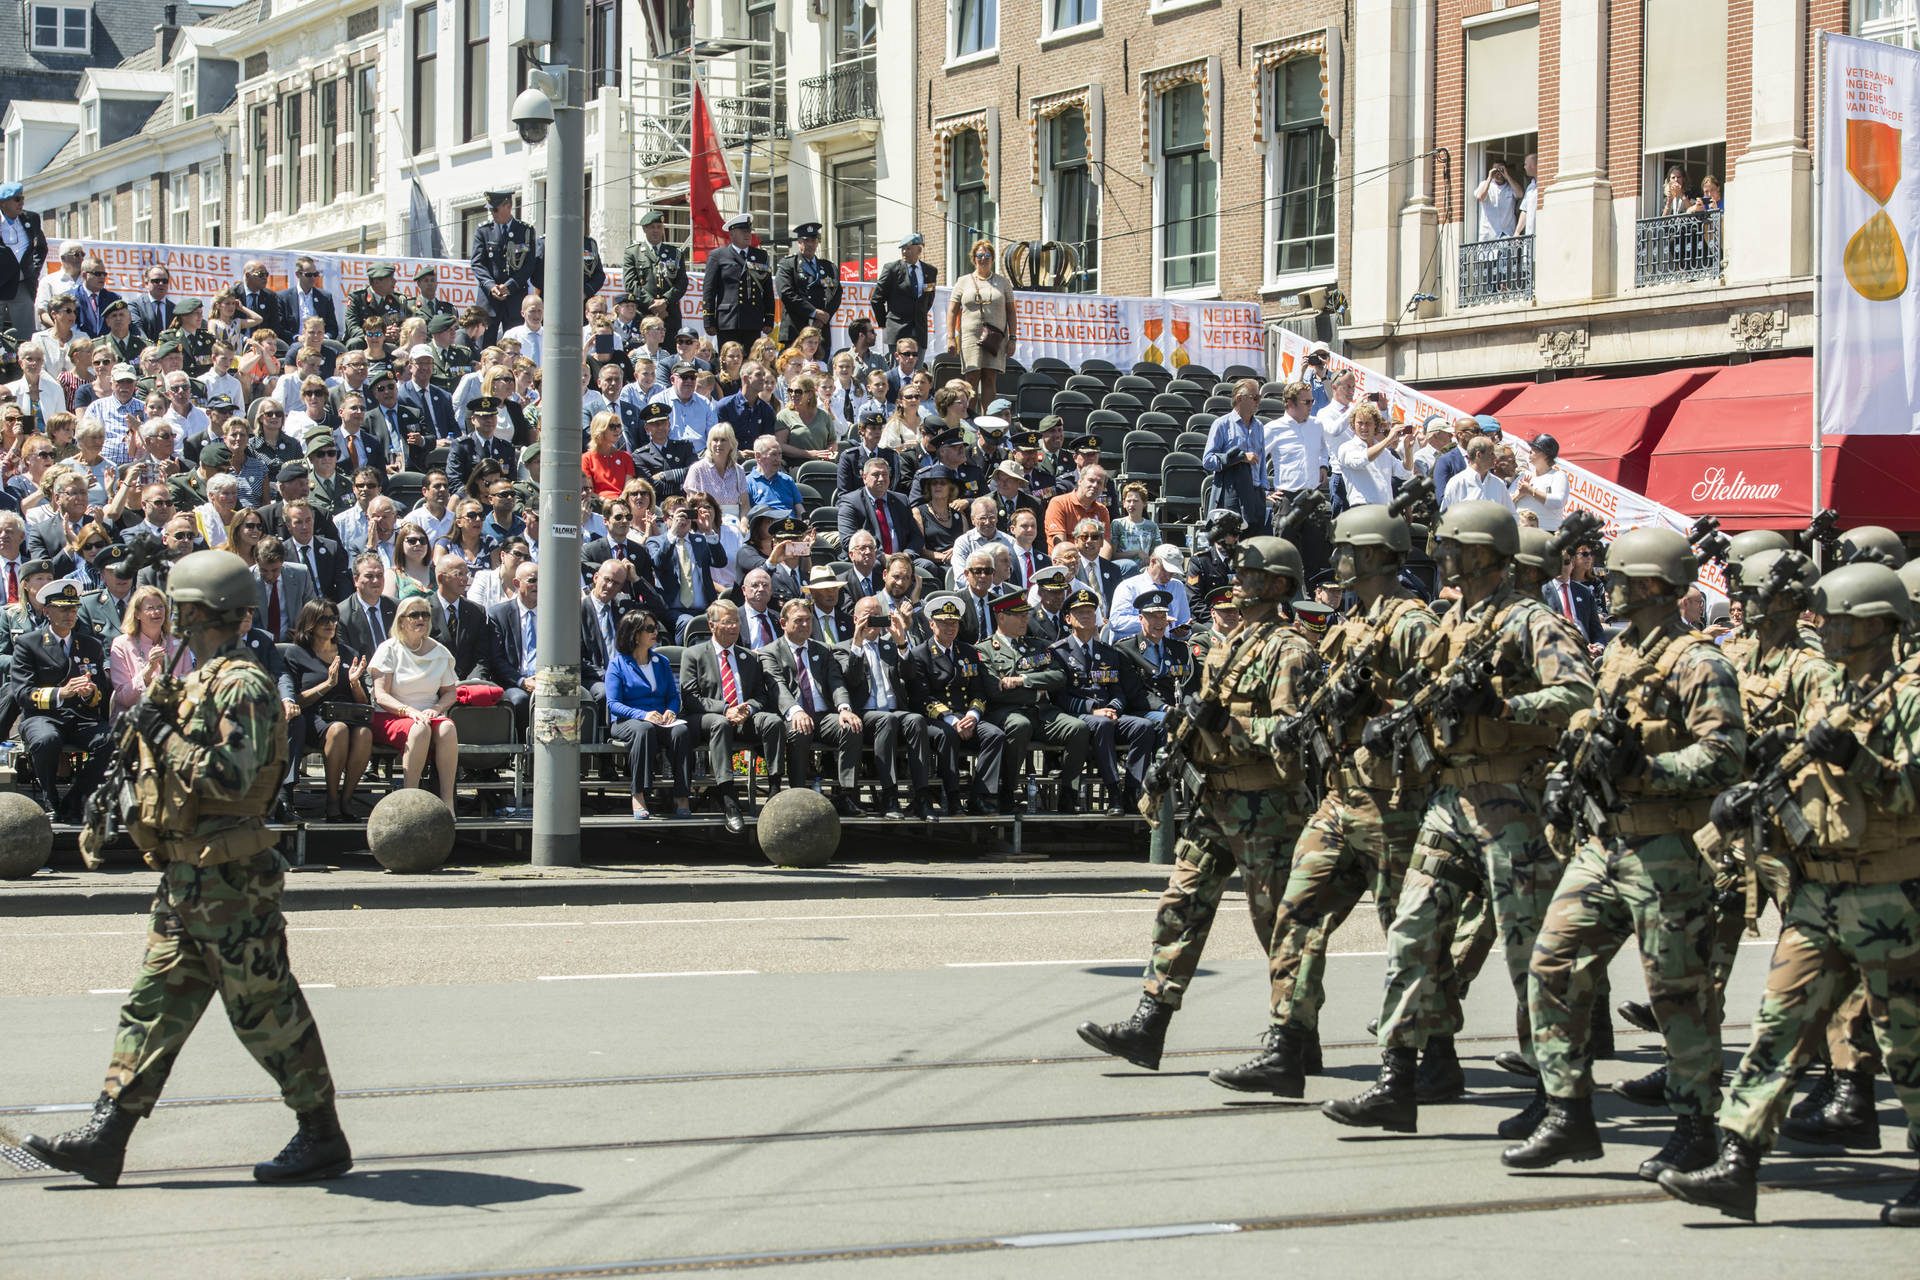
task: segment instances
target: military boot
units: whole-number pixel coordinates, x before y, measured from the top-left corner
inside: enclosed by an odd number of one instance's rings
[[[1790,1117],[1782,1126],[1782,1135],[1806,1144],[1861,1149],[1879,1149],[1879,1125],[1876,1112],[1875,1081],[1871,1072],[1835,1071],[1827,1105],[1812,1115]]]
[[[1680,1116],[1668,1140],[1661,1150],[1640,1165],[1638,1172],[1641,1179],[1657,1183],[1661,1173],[1671,1169],[1683,1172],[1690,1172],[1706,1168],[1716,1160],[1715,1131],[1711,1118],[1706,1116]]]
[[[1754,1220],[1757,1195],[1756,1175],[1760,1149],[1743,1137],[1723,1131],[1719,1156],[1715,1164],[1694,1172],[1668,1170],[1659,1176],[1658,1185],[1669,1194],[1690,1203],[1713,1208],[1725,1215],[1750,1222]]]
[[[1666,1106],[1665,1093],[1668,1071],[1667,1066],[1663,1065],[1654,1071],[1643,1076],[1616,1083],[1612,1091],[1619,1096],[1640,1106],[1662,1108]]]
[[[1501,1122],[1496,1129],[1497,1136],[1505,1140],[1516,1142],[1523,1141],[1531,1136],[1546,1114],[1547,1102],[1543,1086],[1536,1084],[1533,1096],[1521,1111]]]
[[[1304,1075],[1323,1075],[1323,1057],[1319,1034],[1316,1027],[1302,1032],[1302,1063]]]
[[[1900,1227],[1920,1227],[1920,1178],[1917,1178],[1912,1187],[1898,1199],[1883,1208],[1880,1219],[1883,1224]]]
[[[1649,1004],[1628,1001],[1620,1004],[1616,1010],[1621,1019],[1640,1031],[1653,1034],[1659,1034],[1660,1028]]]
[[[1416,1077],[1414,1094],[1420,1104],[1436,1104],[1451,1101],[1466,1093],[1464,1074],[1456,1053],[1453,1035],[1429,1035]]]
[[[1837,1086],[1837,1074],[1830,1064],[1822,1063],[1820,1076],[1802,1099],[1793,1105],[1788,1116],[1794,1120],[1810,1119],[1822,1113],[1831,1102]]]
[[[47,1165],[78,1175],[102,1187],[114,1187],[122,1171],[126,1145],[140,1117],[119,1107],[109,1095],[103,1091],[95,1103],[90,1119],[85,1125],[50,1139],[30,1135],[23,1144],[24,1148]]]
[[[1583,1162],[1599,1158],[1604,1153],[1594,1120],[1591,1097],[1564,1099],[1547,1097],[1544,1117],[1526,1142],[1503,1151],[1501,1161],[1509,1168],[1528,1170],[1548,1168],[1565,1160]]]
[[[329,1103],[299,1115],[297,1133],[273,1160],[255,1165],[253,1172],[256,1180],[265,1183],[281,1183],[328,1179],[341,1176],[352,1167],[352,1155],[348,1142],[339,1125],[334,1105]]]
[[[1149,1070],[1157,1070],[1161,1059],[1167,1027],[1175,1009],[1156,1000],[1151,995],[1143,994],[1132,1016],[1124,1022],[1102,1025],[1089,1021],[1080,1025],[1076,1030],[1082,1040],[1095,1048]]]
[[[1209,1073],[1209,1080],[1222,1087],[1241,1092],[1262,1092],[1289,1098],[1301,1098],[1304,1094],[1306,1033],[1294,1027],[1272,1026],[1266,1035],[1263,1049],[1251,1059],[1235,1067],[1215,1070]]]
[[[1616,1055],[1615,1029],[1603,1009],[1595,1008],[1587,1049],[1590,1057],[1593,1061],[1612,1060]]]
[[[1330,1100],[1322,1104],[1322,1113],[1336,1122],[1353,1127],[1376,1127],[1398,1133],[1417,1133],[1418,1101],[1415,1088],[1418,1055],[1412,1048],[1391,1048],[1383,1051],[1380,1075],[1374,1085],[1351,1099]]]
[[[1493,1060],[1496,1066],[1513,1074],[1539,1080],[1539,1072],[1526,1058],[1524,1054],[1516,1050],[1506,1050],[1496,1054]]]

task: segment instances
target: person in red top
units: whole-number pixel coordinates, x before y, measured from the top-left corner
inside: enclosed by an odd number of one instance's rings
[[[581,466],[583,477],[597,498],[607,499],[621,496],[627,481],[637,475],[633,456],[620,446],[623,436],[623,426],[617,413],[610,409],[594,415],[590,426],[591,448],[582,455]]]
[[[1073,531],[1081,519],[1094,518],[1099,520],[1103,528],[1103,542],[1111,539],[1111,517],[1107,507],[1100,500],[1108,481],[1105,468],[1096,464],[1079,468],[1074,490],[1053,498],[1047,508],[1045,528],[1050,543],[1073,536]]]

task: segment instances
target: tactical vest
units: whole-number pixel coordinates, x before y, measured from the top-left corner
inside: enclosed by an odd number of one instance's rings
[[[1824,660],[1818,651],[1810,651],[1797,645],[1788,650],[1786,660],[1771,674],[1749,669],[1759,658],[1756,640],[1742,659],[1737,661],[1740,698],[1750,740],[1773,727],[1796,725],[1799,721],[1799,709],[1789,701],[1796,682],[1805,666],[1811,662]]]
[[[1790,780],[1791,789],[1815,835],[1799,859],[1800,871],[1809,878],[1826,882],[1886,883],[1920,876],[1920,821],[1912,814],[1894,814],[1867,798],[1862,785],[1852,774],[1827,763],[1810,760]],[[1866,741],[1880,718],[1888,713],[1898,692],[1913,687],[1917,677],[1908,673],[1868,704],[1855,709],[1823,704],[1808,707],[1801,722],[1807,725],[1836,717],[1845,710],[1845,726]],[[1853,868],[1838,866],[1834,863],[1861,862]]]
[[[1462,716],[1452,743],[1442,742],[1439,726],[1430,722],[1423,727],[1436,756],[1442,761],[1441,776],[1446,781],[1517,782],[1540,763],[1546,750],[1558,742],[1560,730],[1545,724],[1526,724],[1484,715]],[[1502,632],[1511,614],[1531,607],[1546,612],[1545,603],[1509,589],[1506,600],[1489,607],[1479,618],[1468,619],[1460,608],[1451,609],[1429,636],[1420,656],[1420,665],[1437,678],[1455,656],[1490,632]],[[1505,637],[1494,650],[1495,672],[1490,685],[1503,701],[1542,689],[1532,657],[1513,637]],[[1470,773],[1472,777],[1447,777],[1449,771]]]
[[[276,845],[278,837],[263,824],[279,791],[289,752],[284,722],[268,735],[267,754],[247,791],[234,799],[201,796],[189,788],[148,743],[140,743],[141,775],[134,785],[138,811],[129,824],[129,834],[152,866],[176,860],[206,866],[245,860]],[[215,711],[207,697],[215,682],[236,663],[258,666],[248,656],[229,654],[217,657],[190,675],[184,684],[175,710],[179,731],[191,741],[213,742]]]
[[[1282,619],[1261,622],[1246,620],[1227,643],[1215,643],[1209,650],[1202,669],[1201,700],[1225,706],[1231,716],[1242,721],[1279,714],[1269,703],[1263,684],[1264,674],[1291,648],[1310,658],[1315,654],[1312,646]],[[1195,765],[1205,771],[1213,785],[1239,790],[1295,785],[1300,782],[1301,766],[1296,753],[1284,752],[1277,758],[1239,735],[1202,732],[1198,735],[1192,754]]]
[[[1697,647],[1713,643],[1701,633],[1690,631],[1668,637],[1644,655],[1627,641],[1617,640],[1605,649],[1595,683],[1600,706],[1622,704],[1626,722],[1638,732],[1643,749],[1648,756],[1680,750],[1698,740],[1685,722],[1684,708],[1670,690],[1670,680],[1680,661]],[[1623,793],[1645,792],[1645,778],[1623,778],[1618,785]],[[1662,793],[1665,800],[1679,798],[1669,793]],[[1587,727],[1577,720],[1576,727]]]
[[[1321,652],[1328,665],[1327,679],[1330,683],[1343,675],[1350,660],[1380,638],[1369,663],[1371,689],[1379,703],[1374,711],[1355,714],[1333,728],[1340,757],[1337,781],[1343,786],[1356,786],[1378,791],[1388,791],[1404,780],[1395,777],[1390,759],[1378,758],[1359,744],[1367,720],[1381,708],[1392,706],[1401,695],[1395,686],[1402,672],[1397,670],[1391,646],[1393,633],[1408,613],[1426,608],[1424,602],[1411,596],[1386,601],[1377,622],[1370,622],[1363,616],[1346,618],[1323,642]]]

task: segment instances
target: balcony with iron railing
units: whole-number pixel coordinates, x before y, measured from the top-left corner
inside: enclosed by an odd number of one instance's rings
[[[1722,211],[1717,210],[1637,220],[1636,228],[1635,288],[1682,282],[1721,279],[1724,268],[1724,243],[1722,235]]]
[[[1460,245],[1458,286],[1459,304],[1463,308],[1506,302],[1530,301],[1534,291],[1534,236],[1526,235],[1478,241]]]
[[[865,59],[838,65],[824,74],[803,79],[800,83],[799,129],[803,132],[824,130],[865,121],[877,121],[880,115],[876,71],[872,60]]]

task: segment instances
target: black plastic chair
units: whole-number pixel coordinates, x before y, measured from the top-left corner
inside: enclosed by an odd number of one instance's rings
[[[1187,430],[1179,433],[1174,440],[1174,452],[1182,452],[1198,457],[1204,457],[1208,434],[1202,431]]]
[[[1065,378],[1079,371],[1063,360],[1056,357],[1037,357],[1029,368],[1032,372],[1045,373],[1055,378],[1056,382],[1064,382]]]
[[[1222,370],[1220,376],[1222,380],[1231,381],[1247,378],[1252,378],[1256,380],[1265,380],[1265,372],[1243,364],[1228,365]]]
[[[1213,396],[1206,399],[1200,407],[1200,412],[1208,413],[1216,417],[1231,412],[1233,408],[1233,402],[1231,396]]]
[[[1106,393],[1099,403],[1101,408],[1120,413],[1131,425],[1146,409],[1146,402],[1135,395],[1120,391]]]
[[[1157,385],[1163,387],[1172,380],[1172,373],[1164,365],[1155,362],[1143,361],[1135,364],[1130,371],[1133,375],[1151,380]]]
[[[1064,389],[1081,392],[1097,399],[1108,393],[1109,389],[1106,383],[1100,378],[1085,374],[1072,374],[1066,380]]]
[[[1155,520],[1163,524],[1179,520],[1197,520],[1201,513],[1206,475],[1199,458],[1189,453],[1175,451],[1166,455],[1161,464],[1161,492],[1155,507]]]
[[[1124,440],[1134,430],[1125,415],[1110,409],[1103,408],[1091,411],[1086,419],[1085,432],[1098,437],[1103,458],[1110,456],[1116,464],[1120,459]]]
[[[1134,425],[1136,430],[1151,432],[1171,445],[1181,430],[1180,419],[1170,414],[1150,410],[1140,415]]]
[[[1171,444],[1160,436],[1149,431],[1135,430],[1125,435],[1122,446],[1122,479],[1126,482],[1141,482],[1148,486],[1150,496],[1157,497],[1161,490],[1163,462],[1173,453]]]
[[[1171,392],[1161,392],[1154,395],[1148,406],[1154,411],[1182,416],[1192,411],[1185,397]]]
[[[1178,368],[1174,376],[1174,380],[1196,383],[1204,388],[1219,380],[1217,375],[1205,367],[1194,363],[1189,363]]]
[[[1096,406],[1091,398],[1082,393],[1063,390],[1053,395],[1050,406],[1050,412],[1061,416],[1065,426],[1066,434],[1070,437],[1084,433],[1087,418]]]

